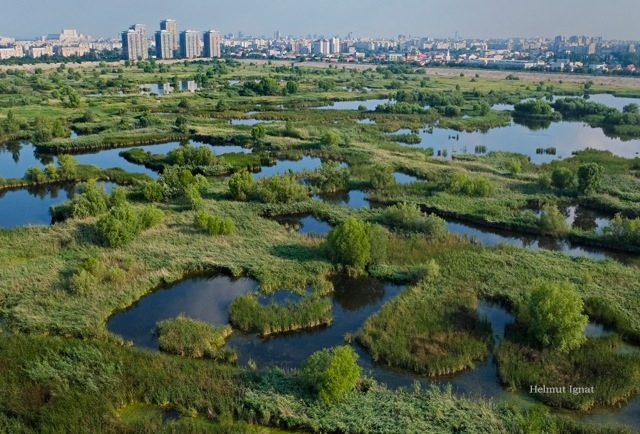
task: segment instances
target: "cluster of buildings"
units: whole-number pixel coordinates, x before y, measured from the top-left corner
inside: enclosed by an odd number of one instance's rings
[[[78,33],[78,31],[73,29],[64,29],[58,34],[49,34],[30,41],[16,41],[15,39],[6,37],[0,37],[0,60],[8,59],[14,57],[20,58],[22,57],[39,58],[43,56],[58,56],[65,57],[86,55],[93,51],[98,51],[112,50],[118,48],[119,44],[115,41],[103,39],[96,39]]]
[[[444,63],[512,69],[538,68],[563,70],[577,68],[605,71],[624,69],[633,71],[638,63],[636,51],[637,43],[628,41],[605,41],[602,37],[572,36],[500,39],[460,39],[456,33],[456,38],[442,39],[423,38],[400,35],[396,38],[356,38],[350,33],[343,38],[312,35],[305,37],[284,36],[277,30],[272,37],[250,37],[240,33],[221,36],[217,31],[179,30],[176,20],[167,19],[160,22],[159,30],[150,35],[146,24],[135,24],[121,33],[121,37],[116,39],[94,39],[80,34],[75,30],[64,30],[59,34],[47,35],[32,41],[17,41],[11,38],[0,37],[0,60],[14,57],[77,56],[109,50],[113,56],[115,50],[121,50],[122,58],[129,60],[145,60],[152,56],[159,59],[219,58],[223,54],[234,57],[261,57],[291,59],[301,58],[352,62],[410,62],[422,65],[433,63]]]
[[[160,29],[155,32],[154,43],[156,58],[161,59],[172,59],[176,58],[191,59],[202,57],[209,58],[216,58],[221,57],[221,38],[219,32],[210,30],[203,33],[193,30],[186,30],[179,32],[176,20],[167,19],[160,22]],[[147,26],[143,24],[134,24],[129,29],[122,32],[122,57],[127,60],[145,60],[149,58],[149,38]]]

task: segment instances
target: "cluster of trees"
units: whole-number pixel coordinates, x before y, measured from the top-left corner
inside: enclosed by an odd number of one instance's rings
[[[401,90],[396,93],[395,99],[399,102],[412,103],[419,105],[421,108],[427,106],[436,108],[440,107],[453,106],[461,107],[465,105],[466,102],[461,92],[456,91],[448,92],[436,92],[417,90],[409,91]]]
[[[231,197],[237,200],[257,200],[266,203],[289,203],[298,202],[307,199],[309,193],[307,187],[299,183],[295,175],[291,173],[280,175],[275,175],[269,178],[261,178],[257,183],[254,179],[252,174],[248,172],[239,172],[231,176],[228,183]]]
[[[536,99],[519,103],[515,105],[513,114],[515,117],[535,119],[560,120],[563,116],[558,112],[554,112],[553,107],[545,101],[540,99]]]
[[[556,111],[562,113],[562,115],[568,118],[581,119],[586,119],[592,124],[607,126],[627,125],[640,126],[640,110],[638,104],[627,104],[621,111],[603,104],[588,101],[582,98],[564,98],[556,101],[553,105]]]
[[[422,106],[416,103],[400,102],[395,103],[387,103],[378,105],[374,111],[382,113],[401,114],[423,114],[428,111]]]
[[[24,179],[33,183],[40,184],[40,183],[57,181],[74,180],[77,178],[77,160],[73,157],[67,154],[58,156],[58,167],[52,163],[47,164],[44,169],[36,166],[28,168],[25,174]]]
[[[280,95],[282,92],[279,84],[277,80],[273,78],[268,77],[264,77],[259,81],[248,81],[244,83],[242,88],[239,93],[244,96],[260,95],[261,96],[271,96]]]
[[[193,175],[191,170],[178,167],[167,167],[159,177],[157,182],[149,182],[143,186],[143,194],[146,200],[150,202],[159,202],[163,200],[183,199],[191,209],[200,209],[203,205],[202,194],[207,190],[209,183],[205,177],[201,175]]]
[[[449,180],[448,187],[448,191],[453,194],[463,194],[468,196],[483,197],[491,196],[494,192],[494,187],[490,180],[484,177],[480,176],[472,178],[460,172],[455,172]]]
[[[99,218],[96,224],[96,228],[99,238],[103,244],[109,247],[120,247],[130,243],[143,231],[152,227],[162,222],[164,218],[164,213],[159,209],[152,205],[145,207],[141,212],[136,210],[133,206],[125,202],[110,209],[109,213]]]
[[[560,190],[571,190],[576,189],[577,193],[581,195],[587,195],[597,193],[601,190],[604,171],[604,167],[596,163],[585,163],[579,166],[577,174],[570,169],[565,167],[556,167],[551,173],[550,177],[543,175],[539,181],[544,185],[548,184],[553,187]]]
[[[71,132],[69,128],[65,124],[63,120],[59,118],[52,120],[51,119],[39,116],[33,122],[32,127],[33,131],[32,136],[33,143],[42,143],[50,141],[55,138],[68,138]]]
[[[374,166],[371,172],[371,183],[372,187],[376,190],[383,190],[392,186],[396,184],[396,179],[394,176],[392,167],[387,166],[378,165]]]
[[[566,221],[566,217],[560,212],[557,206],[553,205],[545,205],[543,208],[538,221],[538,225],[542,233],[546,235],[557,236],[563,236],[567,234],[570,228]]]
[[[324,244],[325,251],[329,258],[334,262],[356,270],[358,272],[363,272],[367,266],[381,263],[386,260],[387,254],[389,235],[388,231],[380,225],[374,224],[369,224],[356,219],[353,217],[349,217],[342,223],[331,229]]]
[[[172,165],[192,168],[203,167],[222,164],[223,160],[219,157],[207,146],[194,147],[190,143],[186,143],[170,151],[167,155],[167,161]]]
[[[311,184],[323,192],[334,192],[346,190],[349,182],[350,172],[348,168],[340,169],[338,163],[333,161],[323,162],[320,168],[311,175],[309,177]]]
[[[603,235],[618,243],[634,246],[640,246],[640,218],[630,219],[631,218],[626,218],[619,214],[616,214],[609,226],[603,228]]]
[[[10,109],[7,114],[7,117],[0,122],[0,134],[7,137],[14,137],[19,133],[21,128],[21,124],[15,116],[14,112]]]
[[[196,214],[194,221],[195,226],[206,231],[210,235],[230,235],[234,233],[235,227],[233,220],[229,217],[221,218],[210,214],[204,211],[201,211]]]
[[[400,203],[393,206],[387,207],[381,212],[377,218],[378,221],[386,226],[410,232],[418,232],[432,236],[436,236],[443,233],[446,221],[434,214],[427,214],[421,211],[419,207],[414,204]]]

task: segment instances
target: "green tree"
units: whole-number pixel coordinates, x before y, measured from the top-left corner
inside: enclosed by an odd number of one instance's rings
[[[352,348],[348,346],[342,346],[329,349],[324,349],[313,354],[303,363],[302,370],[302,376],[317,392],[320,399],[326,403],[333,403],[342,400],[348,392],[354,388],[360,378],[361,373],[361,369],[357,363],[358,356]]]
[[[570,231],[565,216],[563,216],[556,205],[545,205],[542,210],[539,220],[539,226],[543,234],[555,236],[561,236],[565,235]]]
[[[331,259],[335,262],[355,268],[356,270],[363,271],[366,265],[370,262],[371,256],[371,246],[367,232],[365,223],[352,217],[348,217],[344,222],[330,230],[326,240],[326,249]]]
[[[393,170],[391,167],[378,165],[372,169],[371,178],[371,184],[375,190],[380,190],[385,189],[395,184],[396,180],[393,174]]]
[[[232,198],[234,199],[243,201],[247,199],[254,190],[255,188],[255,182],[253,176],[250,172],[245,172],[234,173],[230,178],[228,182],[230,193]]]
[[[175,126],[176,130],[183,134],[187,134],[189,131],[188,124],[188,120],[183,116],[178,116],[175,122]]]
[[[110,247],[121,247],[133,241],[137,235],[139,235],[142,229],[142,225],[134,208],[129,205],[123,205],[111,209],[109,213],[98,220],[96,224],[97,232],[101,241],[106,245]]]
[[[388,250],[389,230],[378,224],[367,224],[366,231],[370,246],[371,253],[369,263],[375,265],[376,265],[386,262]]]
[[[253,140],[257,142],[263,139],[266,135],[266,130],[263,124],[257,124],[252,127],[251,132],[251,136]]]
[[[575,287],[567,282],[536,281],[526,302],[524,313],[524,320],[527,324],[529,334],[542,347],[561,352],[565,352],[578,347],[586,340],[583,331],[588,322],[588,317],[582,313],[584,305],[583,301],[576,291]]]
[[[331,130],[329,131],[328,131],[323,135],[321,139],[321,143],[323,146],[332,147],[338,146],[340,144],[341,140],[340,136],[335,131]]]
[[[577,174],[578,176],[578,193],[585,195],[596,193],[601,189],[602,180],[604,169],[602,166],[596,163],[586,163],[579,166]]]
[[[508,164],[508,169],[510,173],[514,175],[520,173],[522,170],[522,165],[520,160],[516,159],[512,159]]]
[[[74,179],[77,175],[77,166],[78,164],[76,159],[70,155],[64,154],[58,156],[58,164],[60,167],[61,177],[68,179]]]
[[[293,81],[287,81],[286,85],[285,86],[285,94],[289,94],[289,95],[297,93],[299,88],[298,83],[297,83]]]
[[[568,189],[572,188],[575,184],[574,173],[568,168],[561,167],[553,170],[551,177],[551,185],[558,189]]]

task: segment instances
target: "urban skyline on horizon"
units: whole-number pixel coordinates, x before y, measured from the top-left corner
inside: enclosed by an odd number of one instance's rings
[[[51,5],[41,0],[25,0],[11,6],[0,18],[0,35],[20,40],[33,39],[61,29],[77,29],[83,34],[98,38],[117,38],[122,29],[133,23],[143,23],[155,28],[154,24],[170,16],[177,21],[182,29],[206,30],[215,27],[222,35],[243,33],[255,37],[268,37],[279,30],[283,36],[304,37],[311,35],[344,37],[350,33],[357,37],[394,38],[401,34],[417,38],[453,39],[456,33],[463,39],[499,39],[540,37],[551,38],[561,34],[594,36],[609,40],[640,40],[635,28],[633,14],[612,14],[610,8],[603,10],[600,5],[586,5],[576,0],[567,0],[560,6],[549,0],[540,0],[535,8],[525,5],[514,5],[504,0],[460,0],[455,7],[445,7],[434,1],[402,0],[390,8],[378,0],[370,0],[365,3],[361,0],[328,0],[322,4],[322,10],[315,9],[305,2],[294,3],[290,0],[276,0],[267,3],[248,0],[239,0],[233,4],[212,5],[196,0],[185,0],[179,10],[165,0],[153,2],[142,0],[133,4],[119,0],[110,3],[113,7],[101,12],[105,5],[96,4],[88,11],[79,5],[79,0],[71,0],[47,13]],[[19,19],[20,11],[30,4],[41,12],[35,16],[31,13],[27,22]],[[561,13],[571,4],[575,4],[574,16],[580,19],[567,19],[568,15]],[[627,5],[632,11],[634,3],[629,0],[611,0],[619,6]],[[321,11],[330,9],[330,4],[335,4],[334,13],[326,14]],[[545,5],[554,7],[545,11]],[[527,20],[521,19],[526,11]]]

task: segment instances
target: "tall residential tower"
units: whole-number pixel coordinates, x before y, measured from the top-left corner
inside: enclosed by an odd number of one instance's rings
[[[174,56],[174,47],[173,34],[169,31],[165,30],[161,30],[156,32],[155,38],[156,42],[156,57],[160,59],[172,59]]]
[[[160,30],[163,31],[163,30],[171,33],[172,37],[171,41],[173,54],[175,56],[180,47],[179,44],[179,34],[176,20],[167,19],[160,22]]]
[[[192,30],[187,30],[180,33],[180,44],[181,56],[186,59],[189,59],[199,57],[201,52],[200,39],[200,33],[196,31]]]
[[[122,32],[123,58],[127,60],[144,60],[148,59],[148,34],[146,25],[140,24],[135,24],[126,31]]]
[[[217,58],[221,57],[220,44],[220,40],[221,42],[219,31],[211,30],[204,33],[204,57],[211,58]]]

